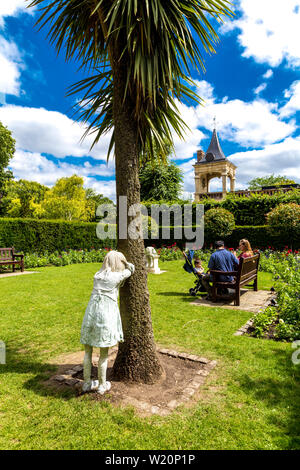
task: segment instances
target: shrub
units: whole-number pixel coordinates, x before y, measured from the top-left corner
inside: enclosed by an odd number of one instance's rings
[[[286,239],[291,245],[294,239],[300,234],[300,205],[293,203],[290,204],[281,204],[268,213],[266,216],[268,227],[271,234],[278,233],[282,237]]]
[[[228,211],[224,209],[220,208],[214,208],[206,212],[204,217],[205,227],[205,239],[215,240],[216,239],[223,239],[228,236],[231,235],[235,227],[234,216]]]

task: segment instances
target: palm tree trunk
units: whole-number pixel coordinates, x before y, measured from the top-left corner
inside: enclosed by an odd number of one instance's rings
[[[159,379],[162,374],[162,368],[156,353],[151,318],[151,313],[147,283],[147,275],[144,258],[144,239],[133,240],[128,238],[118,240],[118,249],[123,252],[127,259],[135,264],[135,272],[120,290],[120,309],[124,333],[124,343],[120,343],[118,352],[113,371],[116,379],[147,383],[153,383]],[[126,82],[126,66],[115,62],[113,67],[114,81],[114,120],[115,142],[117,206],[119,215],[119,196],[126,196],[128,208],[133,204],[140,203],[139,158],[136,142],[137,138],[137,126],[133,115],[134,103],[127,101],[123,102],[124,90]],[[128,226],[133,218],[127,216]]]

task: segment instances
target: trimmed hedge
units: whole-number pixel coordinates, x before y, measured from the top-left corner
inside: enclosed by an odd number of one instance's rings
[[[231,235],[224,238],[225,243],[227,247],[237,248],[240,239],[245,238],[249,240],[253,248],[265,249],[270,246],[276,249],[283,249],[287,246],[293,246],[293,249],[300,249],[300,233],[292,239],[283,238],[278,235],[271,235],[267,226],[236,226]],[[171,227],[170,234],[170,239],[145,240],[145,245],[148,246],[154,245],[158,247],[165,245],[166,246],[170,246],[175,243],[181,248],[184,248],[185,242],[184,238],[181,240],[174,238],[174,227]],[[209,247],[215,240],[210,239],[205,235],[205,247]],[[193,227],[194,231],[195,227]],[[184,231],[182,231],[183,235]]]
[[[300,189],[295,189],[286,193],[280,192],[270,196],[266,194],[258,193],[251,193],[249,197],[244,196],[240,197],[229,193],[225,199],[221,201],[219,201],[212,199],[204,198],[198,203],[192,203],[193,210],[193,214],[195,217],[195,209],[197,204],[203,204],[205,212],[213,208],[222,208],[227,210],[234,215],[236,225],[256,226],[265,225],[266,223],[266,214],[280,204],[284,204],[293,203],[300,204]],[[191,204],[190,202],[178,200],[180,201],[167,202],[163,201],[158,202],[152,201],[143,202],[150,216],[151,204],[167,205],[168,206],[175,204],[182,206],[185,204]],[[174,226],[174,218],[171,212],[170,224]]]
[[[104,241],[97,238],[96,231],[97,223],[90,223],[28,219],[12,218],[0,218],[0,247],[9,247],[14,246],[16,250],[28,253],[36,252],[41,253],[47,252],[62,251],[69,248],[78,249],[105,248],[116,248],[116,240],[105,239]]]
[[[51,221],[31,219],[4,218],[0,218],[0,247],[7,247],[14,246],[16,250],[31,253],[35,252],[39,253],[61,251],[68,249],[76,249],[74,250],[97,248],[116,248],[116,240],[107,239],[103,240],[97,238],[96,231],[97,223],[86,223],[59,221]],[[284,239],[278,235],[271,235],[268,230],[267,226],[236,226],[232,234],[224,239],[228,247],[237,247],[240,239],[244,238],[248,238],[253,248],[266,248],[270,246],[276,249],[281,249],[292,244],[294,249],[300,249],[300,233],[292,240]],[[152,239],[145,240],[145,245],[166,246],[170,246],[176,243],[179,247],[184,248],[185,243],[185,239],[179,240],[174,238],[174,227],[170,227],[170,239],[164,239],[160,238],[156,240]],[[214,240],[209,240],[205,239],[205,245],[209,247]]]

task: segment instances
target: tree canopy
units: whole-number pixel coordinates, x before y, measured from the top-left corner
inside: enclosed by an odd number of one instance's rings
[[[149,161],[140,169],[141,197],[142,201],[152,200],[153,201],[172,201],[178,199],[181,191],[181,184],[183,179],[182,172],[178,166],[173,162],[168,161],[164,162],[159,161],[153,162]]]
[[[279,186],[285,184],[295,184],[295,181],[284,176],[279,175],[275,176],[274,174],[263,177],[258,177],[251,180],[248,184],[248,188],[251,190],[258,190],[262,188],[264,186],[273,186],[271,185]]]
[[[22,179],[18,181],[10,180],[6,186],[6,195],[3,199],[3,208],[2,215],[10,217],[35,218],[58,219],[69,220],[92,221],[96,221],[96,210],[98,206],[103,203],[113,203],[110,199],[105,197],[101,194],[97,194],[93,189],[88,188],[84,188],[84,179],[76,174],[70,177],[59,178],[52,188],[45,186],[33,181],[29,181]]]
[[[15,140],[13,139],[11,131],[9,130],[0,122],[0,213],[2,213],[3,208],[2,203],[2,199],[6,193],[6,185],[9,180],[13,177],[11,170],[7,170],[8,165],[14,154],[15,150]]]

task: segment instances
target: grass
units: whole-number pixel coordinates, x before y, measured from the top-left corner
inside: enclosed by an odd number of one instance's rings
[[[0,338],[7,344],[7,365],[0,365],[0,449],[7,449],[239,449],[300,449],[300,400],[299,385],[300,367],[292,364],[291,357],[293,351],[290,344],[245,337],[237,337],[232,334],[251,317],[251,313],[240,310],[191,306],[188,291],[195,279],[183,271],[181,261],[159,263],[167,272],[159,276],[149,275],[153,325],[156,341],[161,345],[218,360],[218,364],[201,390],[200,399],[190,408],[182,408],[167,417],[139,418],[132,408],[120,409],[106,403],[94,402],[87,394],[77,399],[69,391],[62,394],[51,392],[41,386],[40,381],[54,373],[53,359],[59,354],[80,350],[79,340],[81,321],[91,292],[93,275],[98,268],[97,264],[85,264],[54,268],[38,268],[39,274],[1,279],[0,314]],[[259,288],[269,289],[272,284],[271,274],[259,273]]]

